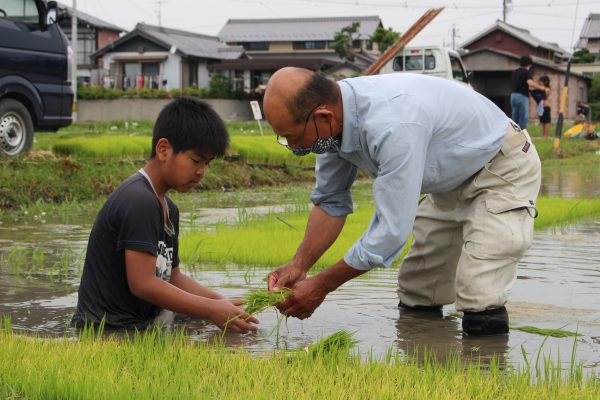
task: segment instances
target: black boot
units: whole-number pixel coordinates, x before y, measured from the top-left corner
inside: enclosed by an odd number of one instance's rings
[[[398,307],[402,310],[411,311],[428,312],[441,313],[442,307],[442,305],[431,305],[427,306],[423,305],[409,306],[404,304],[400,301],[398,305]]]
[[[495,309],[491,309],[479,312],[473,312],[465,311],[462,321],[462,328],[464,333],[471,336],[489,335],[504,334],[509,332],[509,320],[507,311],[505,307]]]

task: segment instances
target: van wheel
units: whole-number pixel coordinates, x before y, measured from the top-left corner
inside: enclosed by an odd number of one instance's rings
[[[26,153],[30,150],[33,142],[33,122],[28,110],[23,104],[13,99],[0,100],[0,156],[7,157],[15,157],[21,154]]]

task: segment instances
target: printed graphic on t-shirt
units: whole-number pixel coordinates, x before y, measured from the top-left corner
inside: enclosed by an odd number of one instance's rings
[[[156,276],[166,281],[170,281],[173,259],[173,247],[169,247],[162,241],[158,241],[158,254],[156,262]]]

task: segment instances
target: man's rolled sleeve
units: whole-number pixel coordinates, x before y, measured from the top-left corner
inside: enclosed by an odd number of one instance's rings
[[[378,164],[378,175],[373,184],[373,188],[376,210],[368,228],[359,240],[357,240],[344,257],[345,263],[358,270],[369,270],[375,267],[390,267],[403,248],[412,230],[422,183],[429,134],[426,128],[418,124],[401,124],[388,133],[381,135],[372,147],[371,155]]]
[[[353,209],[353,203],[350,189],[356,177],[357,170],[356,167],[347,161],[339,157],[337,153],[327,153],[325,154],[317,155],[316,174],[316,185],[311,196],[311,201],[329,215],[333,217],[341,217],[352,213]]]

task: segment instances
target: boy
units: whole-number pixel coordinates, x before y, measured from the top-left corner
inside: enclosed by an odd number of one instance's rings
[[[73,324],[99,323],[104,319],[107,327],[144,329],[152,323],[162,309],[209,319],[220,328],[242,333],[256,330],[258,321],[239,307],[242,301],[227,299],[180,272],[178,252],[179,214],[176,206],[165,194],[170,189],[188,193],[203,177],[207,166],[214,157],[223,156],[230,140],[223,122],[213,109],[205,103],[188,98],[178,98],[167,105],[159,114],[153,132],[151,158],[142,169],[122,183],[109,197],[99,213],[91,232],[80,286],[77,308],[72,320]]]

